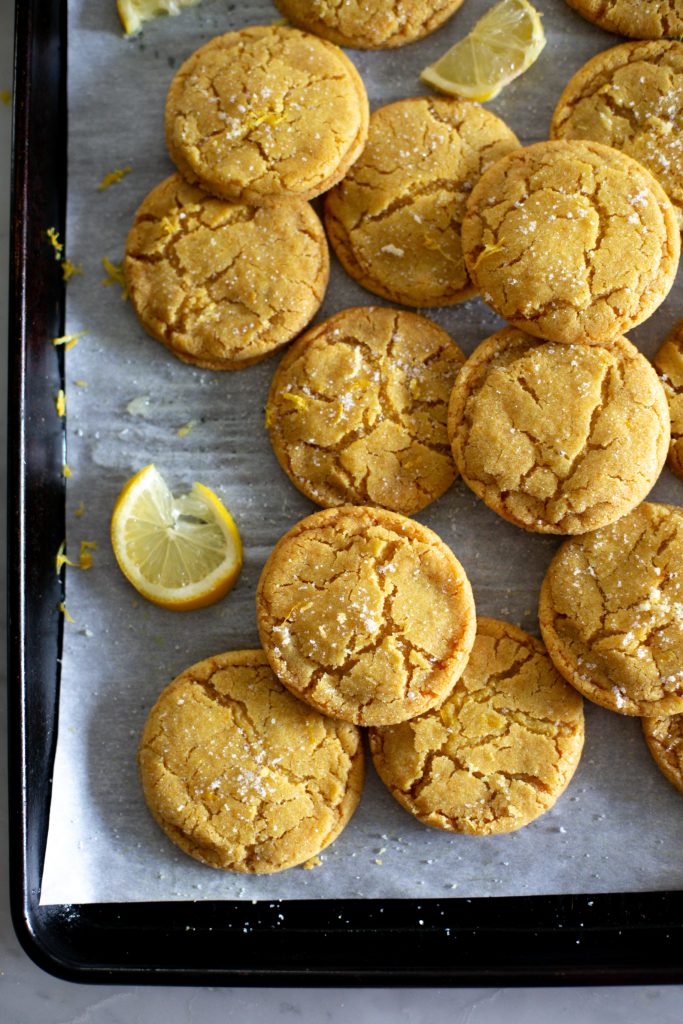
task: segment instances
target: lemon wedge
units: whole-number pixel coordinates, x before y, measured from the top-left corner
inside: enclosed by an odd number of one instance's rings
[[[123,573],[140,594],[152,602],[170,610],[192,610],[207,606],[222,598],[233,585],[241,569],[243,559],[240,535],[230,514],[216,494],[202,484],[195,483],[190,494],[175,498],[154,465],[150,464],[128,481],[116,501],[111,522],[111,541],[116,558]]]
[[[198,4],[201,0],[117,0],[117,10],[126,35],[133,35],[139,32],[143,23],[163,14],[177,15],[181,8]]]
[[[494,98],[504,86],[527,69],[538,57],[546,42],[538,11],[526,0],[503,0],[488,11],[476,24],[470,33],[451,48],[435,63],[421,71],[421,80],[445,93],[481,102]]]

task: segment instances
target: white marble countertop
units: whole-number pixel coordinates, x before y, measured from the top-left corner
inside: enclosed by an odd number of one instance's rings
[[[679,1024],[683,1018],[683,986],[653,987],[518,989],[269,989],[151,988],[77,985],[53,978],[34,965],[18,944],[10,919],[7,877],[8,818],[6,789],[7,767],[4,756],[0,761],[0,972],[0,1021],[4,1024],[145,1024],[163,1019],[168,1024],[200,1020],[205,1024],[215,1021],[242,1020],[252,1024],[290,1018],[308,1022],[395,1024],[421,1022],[459,1024],[546,1024],[551,1017],[577,1024],[647,1024]],[[8,107],[0,104],[0,331],[6,338],[9,225],[9,190],[11,115]],[[12,0],[0,0],[0,91],[11,88],[12,44]],[[3,657],[0,685],[0,748],[6,749],[6,682]],[[5,474],[0,475],[0,522],[3,539],[5,531]],[[6,356],[0,358],[0,387],[6,388]],[[0,452],[5,453],[6,423],[0,423]],[[4,587],[0,591],[0,617],[4,638]],[[3,575],[5,559],[3,542],[0,556]]]

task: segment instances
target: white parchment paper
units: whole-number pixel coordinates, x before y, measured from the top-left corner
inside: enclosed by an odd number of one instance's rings
[[[117,287],[102,287],[101,258],[120,261],[132,215],[147,192],[173,170],[163,140],[163,101],[175,68],[198,46],[223,31],[279,17],[268,0],[209,0],[179,16],[152,21],[138,39],[123,39],[113,0],[69,0],[69,175],[67,255],[85,270],[68,284],[67,331],[88,331],[66,355],[68,450],[68,553],[76,559],[81,539],[98,543],[91,571],[67,570],[66,605],[75,622],[65,624],[58,740],[41,902],[46,903],[203,899],[261,899],[369,897],[460,897],[666,889],[683,885],[683,799],[657,770],[646,749],[638,722],[587,704],[587,739],[582,762],[566,793],[552,810],[518,833],[485,839],[449,835],[421,826],[394,801],[369,767],[366,788],[357,814],[317,868],[251,877],[212,870],[183,855],[164,837],[145,809],[134,756],[145,716],[161,689],[185,666],[220,651],[258,645],[254,608],[255,588],[262,565],[278,537],[315,508],[289,484],[274,458],[263,424],[263,408],[277,357],[237,374],[202,371],[183,365],[145,333]],[[173,615],[138,598],[116,567],[107,536],[111,512],[122,483],[148,462],[154,462],[178,492],[198,480],[218,491],[235,516],[245,544],[246,564],[237,586],[223,602],[198,612]],[[538,589],[558,539],[526,534],[492,514],[460,481],[418,517],[450,544],[470,575],[479,613],[506,618],[535,633]],[[551,113],[567,78],[590,56],[620,41],[586,23],[560,0],[537,0],[549,43],[537,63],[490,104],[526,144],[546,137]],[[417,73],[471,27],[491,0],[468,0],[439,32],[402,50],[373,53],[349,52],[364,78],[373,108],[392,100],[425,92]],[[432,314],[468,353],[501,323],[478,299]],[[663,307],[631,337],[650,357],[683,309],[683,296],[678,283]],[[335,266],[319,319],[349,305],[378,303]],[[666,470],[652,495],[658,500],[682,503],[683,485]],[[103,193],[95,188],[107,172],[127,165],[133,171]],[[191,420],[197,425],[184,437],[177,431]]]

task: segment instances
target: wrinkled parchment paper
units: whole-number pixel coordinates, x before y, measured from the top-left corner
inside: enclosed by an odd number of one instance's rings
[[[163,101],[175,68],[199,45],[223,31],[280,17],[267,0],[207,0],[177,17],[156,19],[135,39],[123,39],[113,0],[69,0],[69,176],[66,254],[85,271],[68,283],[67,332],[88,332],[66,355],[68,494],[68,553],[77,560],[80,540],[97,541],[92,570],[67,569],[66,605],[75,622],[65,624],[58,737],[42,903],[207,899],[269,900],[294,898],[490,896],[667,889],[683,885],[683,799],[657,770],[646,749],[638,722],[587,704],[587,738],[583,759],[571,784],[553,809],[518,833],[486,839],[448,835],[420,825],[391,798],[370,767],[360,810],[314,870],[293,869],[277,875],[251,877],[211,870],[176,850],[153,822],[144,804],[136,772],[135,752],[146,713],[163,687],[189,664],[220,651],[258,645],[253,599],[260,570],[276,539],[314,507],[290,485],[274,458],[263,424],[263,408],[277,357],[237,374],[200,371],[182,364],[146,335],[116,285],[103,287],[102,256],[119,263],[135,209],[148,191],[173,170],[163,140]],[[177,492],[198,480],[218,491],[235,516],[245,544],[246,564],[237,586],[223,602],[198,612],[173,615],[138,598],[116,567],[107,536],[111,512],[122,483],[146,463],[155,462]],[[491,513],[460,481],[418,517],[449,543],[471,577],[479,613],[512,620],[535,634],[538,587],[559,540],[525,533]],[[569,76],[593,54],[620,41],[586,23],[560,0],[537,0],[549,44],[535,65],[490,104],[526,144],[546,137],[552,108]],[[425,92],[417,73],[470,28],[491,0],[469,0],[439,32],[402,50],[373,53],[349,52],[364,78],[373,108],[392,100]],[[478,299],[430,314],[450,332],[467,353],[501,323]],[[650,357],[683,309],[680,282],[655,316],[630,336]],[[378,303],[335,266],[319,319],[349,305]],[[683,485],[666,470],[652,495],[658,500],[683,503]],[[133,168],[121,182],[100,193],[96,185],[114,168]],[[177,431],[190,422],[195,426],[183,437]]]

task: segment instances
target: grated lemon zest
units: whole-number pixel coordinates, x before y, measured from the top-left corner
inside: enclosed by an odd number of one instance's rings
[[[61,260],[64,247],[63,243],[59,241],[59,232],[53,227],[49,227],[46,232],[48,239],[54,250],[56,260]]]
[[[68,258],[63,261],[62,266],[63,281],[66,283],[74,276],[78,276],[84,273],[82,265],[78,264],[75,264]]]
[[[69,479],[72,475],[72,471],[68,464],[64,462],[62,470],[62,477]]]
[[[165,234],[170,236],[174,234],[179,230],[180,226],[179,216],[177,214],[173,216],[166,215],[160,219],[160,226]]]
[[[196,420],[190,420],[185,424],[179,428],[178,427],[177,434],[180,437],[185,437],[193,430],[196,425]]]
[[[126,166],[115,170],[105,175],[101,182],[97,187],[97,191],[103,191],[109,188],[111,185],[119,183],[127,174],[131,173],[132,169],[130,166]]]
[[[93,561],[91,551],[97,549],[97,543],[93,541],[82,540],[80,544],[79,560],[78,567],[86,571],[92,567]]]
[[[69,560],[65,553],[65,541],[62,541],[55,559],[56,571],[58,575],[63,565],[68,565],[74,567],[78,567],[78,563],[73,562]]]
[[[55,401],[55,405],[57,413],[59,417],[64,417],[66,412],[66,401],[65,394],[63,389],[59,389]]]
[[[77,507],[73,511],[74,515],[79,518],[83,515],[85,508],[82,500]]]
[[[0,100],[4,106],[10,106],[11,102],[12,94],[10,90],[0,90]]]
[[[54,346],[64,346],[65,351],[71,348],[78,343],[78,341],[81,337],[86,336],[88,332],[79,332],[56,337],[51,339]]]
[[[73,624],[75,621],[68,611],[63,601],[60,601],[57,607],[59,612],[64,615],[64,617],[68,622]]]
[[[300,409],[305,409],[308,404],[307,400],[302,396],[289,392],[284,392],[281,397],[291,402]]]
[[[75,385],[81,388],[87,388],[87,385],[88,386],[86,381],[82,379],[77,379],[73,381]]]
[[[107,286],[114,284],[118,284],[121,288],[122,292],[122,298],[125,300],[128,296],[128,290],[123,271],[122,263],[115,264],[105,256],[102,259],[102,264],[107,274],[106,278],[102,279],[102,285]]]

